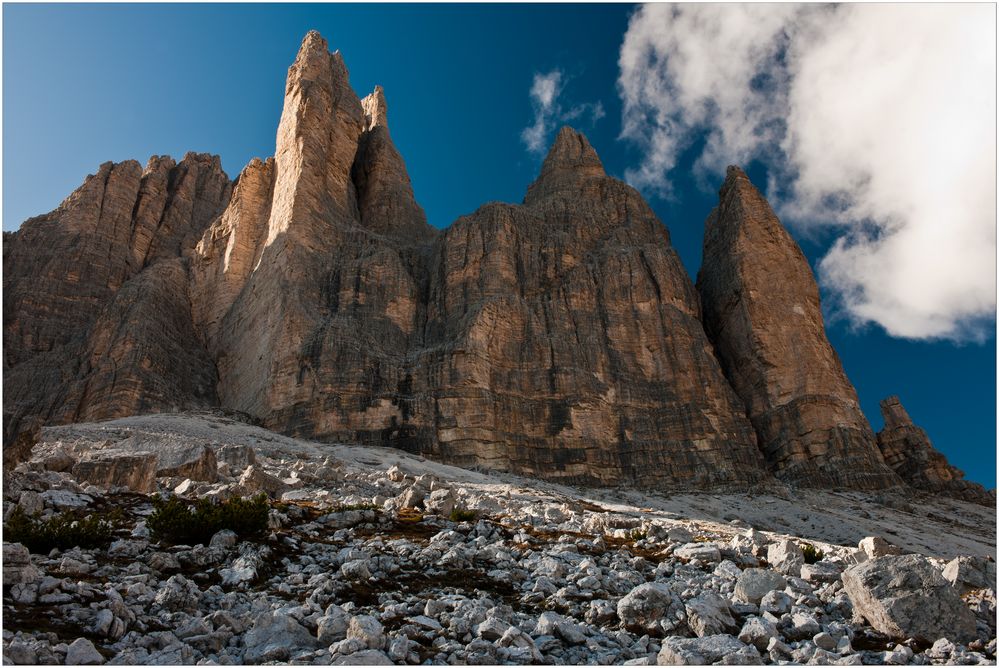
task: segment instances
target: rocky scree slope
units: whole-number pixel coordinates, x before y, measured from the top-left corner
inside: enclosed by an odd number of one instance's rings
[[[4,514],[124,511],[124,520],[107,546],[30,554],[21,544],[4,543],[4,663],[128,664],[289,662],[314,665],[431,664],[601,664],[656,665],[734,663],[857,665],[995,664],[995,561],[970,555],[994,550],[995,509],[931,496],[905,511],[866,501],[867,518],[852,505],[869,493],[813,491],[801,499],[719,494],[660,495],[622,490],[581,490],[500,473],[479,474],[387,448],[322,444],[289,438],[216,414],[149,416],[44,429],[25,462],[5,470]],[[270,495],[269,536],[251,541],[221,530],[204,545],[167,545],[149,537],[150,491],[191,499],[262,493]],[[813,528],[800,534],[758,528],[792,513],[808,513]],[[845,546],[833,540],[844,527],[856,532]],[[805,559],[806,545],[822,551],[818,558]]]
[[[361,100],[352,89],[343,59],[314,31],[306,36],[288,74],[274,157],[251,162],[233,183],[220,170],[218,158],[191,154],[178,164],[165,158],[103,166],[57,209],[4,236],[4,443],[39,426],[210,407],[236,411],[275,431],[327,441],[388,445],[455,463],[591,485],[626,483],[646,488],[765,488],[780,481],[800,486],[883,490],[935,476],[943,469],[924,457],[910,458],[903,472],[886,464],[879,446],[897,449],[897,437],[875,438],[823,330],[814,280],[802,253],[740,170],[731,171],[706,229],[705,260],[696,290],[670,243],[668,232],[636,190],[607,175],[586,137],[566,127],[561,131],[521,205],[489,203],[440,232],[427,224],[390,133],[385,95],[380,88]],[[995,498],[969,482],[935,487],[992,504]]]

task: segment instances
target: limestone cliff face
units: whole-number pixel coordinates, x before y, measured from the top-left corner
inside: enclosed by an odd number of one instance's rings
[[[151,351],[142,337],[156,332],[125,331],[133,321],[117,322],[115,318],[145,307],[131,282],[164,259],[174,263],[227,202],[232,188],[217,157],[189,153],[179,164],[167,157],[152,157],[144,170],[137,162],[106,163],[53,212],[26,221],[18,232],[4,237],[4,391],[5,435],[27,426],[21,422],[71,421],[86,416],[115,417],[141,410],[194,406],[213,401],[214,388],[200,381],[215,372],[208,357],[198,357],[197,337],[175,344],[190,347],[192,368],[182,367],[183,358],[167,365],[153,359],[163,350],[158,342]],[[171,284],[170,303],[156,317],[178,321],[178,329],[190,334],[185,271],[156,271],[155,276]],[[158,278],[144,277],[141,289],[166,293],[166,286],[154,284]],[[138,378],[159,372],[156,392]],[[96,393],[83,386],[115,389]],[[118,344],[117,352],[100,346]]]
[[[273,158],[253,160],[231,183],[214,157],[189,153],[180,163],[155,156],[143,171],[137,163],[105,164],[57,209],[4,236],[4,441],[34,424],[93,420],[146,412],[216,406],[241,412],[277,431],[319,439],[389,445],[467,466],[478,465],[574,483],[635,485],[671,489],[766,484],[776,475],[795,484],[878,488],[901,484],[884,460],[834,352],[824,335],[816,285],[804,257],[742,172],[731,171],[707,227],[704,264],[695,290],[670,242],[667,230],[635,190],[608,176],[585,136],[563,128],[521,205],[489,203],[441,232],[428,225],[389,130],[387,101],[380,87],[362,100],[354,93],[342,58],[315,31],[307,35],[289,71]],[[879,441],[889,463],[914,485],[947,475],[935,459],[900,455],[914,430],[891,427]]]
[[[802,485],[879,488],[900,482],[884,463],[855,392],[825,334],[818,289],[806,258],[772,211],[768,203],[739,168],[729,167],[718,206],[706,220],[703,259],[697,282],[704,310],[704,327],[736,392],[744,401],[758,437],[760,447],[771,469],[783,480]]]
[[[352,177],[357,189],[360,221],[366,229],[399,241],[406,245],[431,241],[436,235],[436,230],[427,224],[425,214],[416,201],[405,165],[389,134],[387,102],[382,87],[376,86],[375,90],[361,101],[364,117],[363,128],[352,169]]]
[[[877,442],[886,462],[906,483],[919,490],[931,492],[941,492],[961,499],[992,506],[997,502],[994,491],[990,493],[980,485],[964,480],[964,472],[949,464],[945,456],[935,449],[924,430],[915,425],[897,396],[891,396],[881,401],[880,406],[885,425],[877,435]]]
[[[564,127],[522,205],[490,204],[454,223],[436,244],[427,328],[428,339],[439,343],[420,354],[419,383],[434,388],[433,422],[437,437],[431,451],[448,460],[582,482],[701,486],[752,482],[765,478],[752,431],[739,402],[727,384],[700,326],[697,296],[669,242],[668,232],[634,189],[605,175],[598,157],[582,135]],[[425,419],[418,403],[412,421]]]

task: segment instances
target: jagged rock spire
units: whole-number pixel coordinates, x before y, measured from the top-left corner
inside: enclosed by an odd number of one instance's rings
[[[388,127],[387,116],[387,105],[383,89],[380,85],[376,85],[372,93],[362,99],[362,108],[364,112],[364,127],[365,131],[370,131],[376,127]]]
[[[256,416],[271,427],[282,431],[328,435],[348,431],[375,419],[364,411],[373,400],[366,392],[384,392],[396,383],[379,385],[370,374],[393,375],[409,335],[416,330],[418,285],[412,274],[416,249],[435,236],[414,197],[405,166],[388,133],[385,94],[379,87],[362,102],[350,86],[347,69],[339,52],[330,54],[326,40],[313,31],[306,36],[289,71],[274,159],[249,168],[229,207],[198,248],[203,255],[195,266],[195,313],[212,350],[219,354],[219,397],[224,404]],[[336,393],[337,408],[330,404],[332,393]]]
[[[822,486],[889,487],[900,480],[884,463],[845,374],[823,333],[818,291],[806,260],[742,171],[732,167],[707,227],[700,299],[669,240],[666,228],[636,190],[607,175],[586,137],[568,127],[560,131],[523,206],[489,203],[438,236],[416,202],[404,164],[389,135],[385,92],[379,87],[362,101],[351,88],[343,59],[315,31],[306,36],[289,71],[274,158],[250,162],[233,190],[215,158],[203,156],[106,165],[57,210],[4,237],[5,421],[15,427],[24,420],[61,422],[215,403],[247,414],[276,431],[329,441],[393,445],[463,465],[484,465],[573,483],[631,485],[667,489],[765,485],[772,479],[762,462],[791,482]],[[882,449],[916,433],[900,408],[887,416]]]
[[[856,392],[847,378],[839,359],[825,335],[818,289],[807,260],[763,197],[740,168],[730,166],[720,193],[719,204],[706,221],[703,258],[697,281],[702,303],[704,326],[733,387],[745,403],[766,460],[779,477],[796,484],[819,486],[839,485],[862,488],[886,487],[900,482],[882,460],[869,425],[861,411]]]
[[[587,175],[600,176],[605,175],[602,163],[585,135],[568,126],[564,126],[560,130],[543,164],[540,179],[543,179],[560,170],[569,170]]]
[[[619,484],[664,488],[760,485],[770,481],[740,401],[727,383],[701,326],[696,292],[669,240],[665,227],[635,189],[605,174],[595,151],[582,134],[563,127],[523,205],[491,203],[455,222],[435,243],[426,331],[432,335],[416,378],[430,378],[429,392],[414,391],[413,420],[434,421],[436,446],[457,464],[490,466],[574,483]]]
[[[427,223],[424,211],[416,201],[405,164],[390,135],[387,120],[387,104],[385,94],[381,86],[376,86],[373,92],[361,100],[364,117],[364,131],[359,139],[357,152],[352,169],[352,176],[357,192],[360,221],[365,228],[390,237],[411,241],[429,241],[437,231]]]
[[[360,100],[349,84],[349,75],[340,52],[330,53],[325,39],[315,30],[306,35],[288,72],[283,110],[277,133],[275,158],[277,175],[268,228],[267,247],[280,237],[300,245],[319,247],[334,241],[328,233],[329,222],[353,217],[356,206],[355,192],[350,173],[363,123],[363,115]]]
[[[898,396],[892,395],[887,397],[880,402],[880,408],[886,429],[892,429],[898,427],[904,427],[913,426],[913,421],[905,408],[902,404]]]

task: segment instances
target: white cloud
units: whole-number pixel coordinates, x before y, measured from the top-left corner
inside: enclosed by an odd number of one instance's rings
[[[669,175],[681,153],[703,136],[706,142],[695,168],[717,182],[726,164],[761,159],[770,170],[769,195],[783,218],[802,230],[832,225],[840,236],[818,266],[820,280],[841,312],[857,324],[876,322],[896,337],[961,339],[982,336],[996,311],[996,133],[995,6],[966,4],[730,5],[645,5],[633,15],[621,49],[619,87],[623,103],[622,136],[645,148],[642,163],[625,175],[634,185],[662,196],[670,193]]]
[[[534,122],[522,131],[521,137],[529,151],[540,154],[547,149],[551,133],[556,129],[556,124],[585,119],[588,114],[593,125],[606,115],[601,102],[577,104],[565,112],[558,100],[564,88],[564,73],[560,70],[556,69],[544,74],[535,72],[530,94],[534,115]]]

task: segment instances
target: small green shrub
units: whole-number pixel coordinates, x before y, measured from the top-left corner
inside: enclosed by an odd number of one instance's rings
[[[378,506],[370,503],[363,503],[359,504],[349,504],[337,506],[333,512],[362,511],[372,510],[376,511],[382,509]]]
[[[201,499],[192,507],[176,496],[165,500],[159,497],[153,499],[154,510],[146,522],[151,535],[155,539],[168,544],[207,545],[216,532],[227,529],[244,539],[260,537],[267,529],[269,504],[265,493],[248,499],[235,497],[220,503],[215,503],[207,499]]]
[[[476,520],[477,514],[474,510],[470,510],[459,508],[454,508],[450,514],[451,521],[460,522],[471,521]]]
[[[644,540],[648,537],[647,533],[640,530],[633,530],[629,535],[630,539],[636,542]]]
[[[42,519],[37,516],[29,516],[18,506],[4,526],[4,541],[22,543],[31,553],[46,554],[54,548],[65,550],[77,547],[84,549],[91,549],[105,546],[111,542],[115,530],[121,523],[121,510],[102,515],[91,514],[81,518],[70,512],[65,512],[49,519]]]
[[[805,544],[802,548],[802,550],[806,564],[813,564],[823,559],[825,553],[811,544]]]

